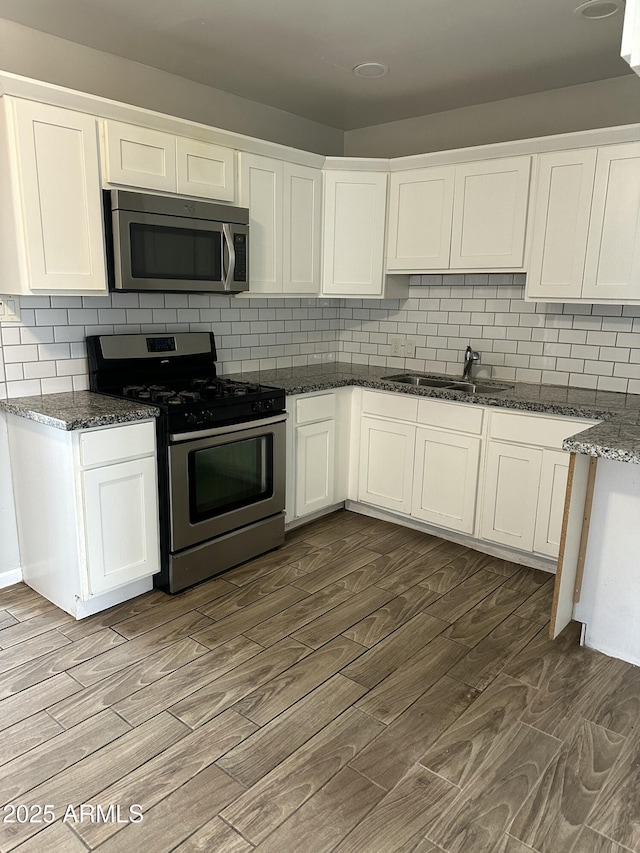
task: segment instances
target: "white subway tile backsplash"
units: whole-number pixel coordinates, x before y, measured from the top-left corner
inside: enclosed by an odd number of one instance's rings
[[[68,313],[66,309],[36,309],[35,314],[36,325],[53,326],[66,325],[68,321]]]
[[[59,390],[82,390],[88,386],[85,335],[94,334],[211,330],[216,334],[220,371],[230,373],[336,360],[384,367],[459,374],[464,350],[469,343],[481,353],[481,362],[475,366],[475,374],[508,381],[548,382],[553,384],[640,392],[640,312],[621,307],[532,303],[523,301],[523,275],[478,273],[472,274],[413,276],[408,300],[259,299],[236,301],[232,297],[200,294],[115,294],[99,297],[24,297],[21,301],[21,324],[1,326],[0,369],[0,395],[14,396]],[[415,359],[392,357],[389,334],[411,338],[416,344]]]

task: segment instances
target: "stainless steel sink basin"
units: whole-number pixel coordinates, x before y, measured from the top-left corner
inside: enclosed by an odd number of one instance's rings
[[[442,388],[449,388],[454,380],[433,378],[410,374],[404,375],[397,375],[382,378],[387,381],[393,381],[416,386]]]
[[[486,394],[497,393],[511,389],[515,386],[508,384],[459,381],[454,379],[429,377],[415,374],[400,374],[384,377],[382,378],[387,381],[397,382],[411,385],[419,387],[430,387],[458,391],[471,394]]]

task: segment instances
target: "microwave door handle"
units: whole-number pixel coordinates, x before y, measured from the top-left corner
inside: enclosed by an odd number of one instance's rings
[[[224,241],[223,256],[223,261],[224,289],[228,291],[231,287],[235,270],[236,257],[232,234],[230,225],[226,223],[222,225],[222,232]],[[225,259],[227,268],[226,274],[224,273]]]

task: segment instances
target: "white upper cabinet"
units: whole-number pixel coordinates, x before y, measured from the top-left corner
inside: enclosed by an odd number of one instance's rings
[[[390,184],[387,269],[398,272],[445,269],[449,268],[453,207],[455,166],[446,166],[391,173]]]
[[[387,186],[387,174],[378,172],[336,171],[325,171],[323,284],[323,292],[329,296],[379,296],[383,295],[384,275],[383,267],[384,257],[385,221]]]
[[[575,151],[545,153],[539,156],[533,215],[530,234],[530,256],[526,287],[528,298],[571,300],[581,297],[597,153],[597,149],[582,149]]]
[[[176,137],[176,145],[177,191],[181,194],[231,202],[235,201],[235,151],[231,149],[198,140],[182,137]]]
[[[391,272],[425,272],[443,270],[523,270],[531,159],[530,155],[391,173],[389,209],[387,269]]]
[[[640,142],[600,148],[598,152],[582,295],[585,300],[591,302],[617,302],[640,301]]]
[[[321,193],[321,170],[243,152],[240,156],[240,204],[250,210],[250,293],[291,294],[317,294],[320,286]]]
[[[531,162],[531,156],[523,156],[456,165],[453,223],[450,268],[474,270],[483,269],[518,269],[523,267],[526,223]]]
[[[285,162],[283,175],[284,183],[283,216],[283,288],[284,292],[317,294],[320,289],[320,247],[322,231],[322,170]]]
[[[3,223],[0,239],[0,292],[22,294],[51,292],[88,293],[105,292],[107,288],[101,197],[97,120],[92,116],[52,106],[4,96],[0,115],[0,183],[3,189],[0,199],[0,213]]]
[[[104,183],[200,197],[224,201],[235,201],[235,153],[232,149],[151,129],[108,120],[103,122],[104,158]]]

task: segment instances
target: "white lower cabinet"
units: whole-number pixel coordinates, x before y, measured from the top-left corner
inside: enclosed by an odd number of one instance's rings
[[[152,575],[160,570],[157,474],[154,421],[146,421],[86,430],[64,431],[9,414],[8,424],[14,492],[23,577],[25,583],[74,617],[81,618],[137,595],[152,587]]]
[[[569,462],[569,454],[562,451],[544,450],[542,461],[535,532],[534,537],[534,550],[538,552],[554,558],[558,556],[560,544],[565,499]]]
[[[296,481],[295,516],[301,517],[332,505],[335,501],[335,420],[328,420],[297,427],[295,432],[296,450]]]
[[[522,550],[531,551],[533,547],[540,474],[542,459],[542,450],[499,442],[490,442],[487,454],[481,533],[482,538]]]
[[[89,593],[93,595],[104,592],[154,573],[159,568],[156,469],[155,455],[82,471]]]
[[[416,429],[414,425],[393,422],[364,416],[361,420],[359,477],[358,499],[364,502],[403,513],[410,513],[412,504],[413,466]]]
[[[349,437],[351,388],[346,388],[287,397],[287,409],[289,413],[287,428],[287,455],[286,521],[290,524],[293,520],[310,515],[344,501],[347,496],[347,481],[349,462]]]
[[[432,429],[418,427],[416,433],[413,496],[411,514],[415,517],[432,524],[469,534],[473,533],[474,525],[481,443],[479,438]]]
[[[556,559],[558,554],[566,488],[569,454],[561,449],[563,439],[594,425],[596,421],[579,421],[528,413],[513,413],[496,410],[490,416],[481,516],[480,535],[482,539]]]

